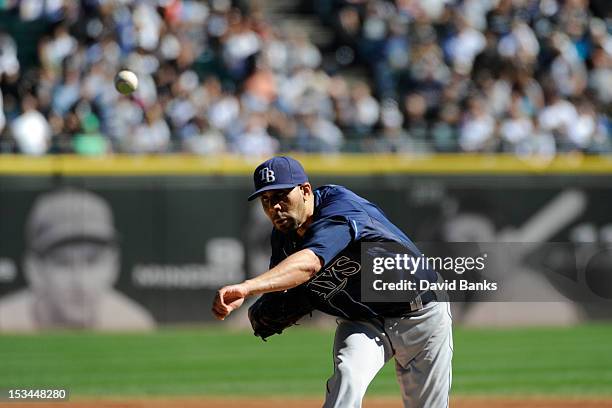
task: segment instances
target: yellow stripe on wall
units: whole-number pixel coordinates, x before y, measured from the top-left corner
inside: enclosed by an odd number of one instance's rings
[[[376,174],[575,174],[612,174],[612,156],[596,156],[568,155],[558,156],[551,160],[539,158],[524,159],[511,155],[438,154],[434,155],[347,154],[339,155],[312,155],[296,154],[292,156],[301,161],[309,174],[361,175]],[[248,158],[230,155],[215,156],[171,155],[150,156],[116,155],[93,158],[70,155],[46,156],[40,158],[17,155],[0,155],[0,174],[4,175],[129,176],[164,175],[250,175],[255,167],[266,158]]]

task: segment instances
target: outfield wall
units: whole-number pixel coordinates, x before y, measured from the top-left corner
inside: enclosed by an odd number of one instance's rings
[[[260,273],[267,266],[269,225],[257,203],[247,203],[246,198],[251,189],[251,170],[259,161],[233,157],[211,158],[189,157],[116,157],[109,159],[88,159],[60,156],[31,159],[15,156],[0,157],[0,330],[4,330],[3,320],[18,319],[20,313],[28,313],[29,307],[18,307],[19,300],[5,301],[28,287],[33,287],[32,278],[25,270],[30,265],[24,229],[34,202],[42,193],[68,187],[92,191],[111,207],[118,239],[118,275],[113,285],[116,291],[142,307],[157,324],[203,322],[211,320],[209,309],[214,290],[221,285]],[[540,161],[528,162],[512,157],[465,156],[431,157],[377,156],[301,157],[315,186],[328,183],[343,184],[380,205],[394,222],[416,241],[459,240],[493,241],[502,239],[509,231],[519,231],[535,219],[545,233],[536,240],[547,241],[612,240],[612,159],[605,157],[564,157],[552,162]],[[65,301],[74,303],[74,308],[88,308],[88,291],[66,281],[55,288],[55,295],[66,291]],[[67,268],[79,269],[65,275],[83,276],[84,286],[89,280],[87,267],[76,266],[70,253],[59,261]],[[602,317],[609,313],[599,307],[581,308],[585,316]],[[122,312],[118,309],[112,313],[120,320]],[[104,291],[104,284],[91,290]]]

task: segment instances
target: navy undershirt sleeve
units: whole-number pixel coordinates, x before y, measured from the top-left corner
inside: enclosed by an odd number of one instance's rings
[[[274,267],[284,259],[282,255],[282,246],[283,244],[279,236],[279,233],[274,229],[271,234],[270,243],[271,243],[272,253],[270,259],[269,265],[269,269],[272,269]]]

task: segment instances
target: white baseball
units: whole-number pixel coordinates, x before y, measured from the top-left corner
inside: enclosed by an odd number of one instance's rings
[[[127,70],[123,70],[118,72],[115,78],[115,86],[118,92],[125,95],[128,95],[132,93],[137,89],[138,85],[138,79],[135,73],[131,71]]]

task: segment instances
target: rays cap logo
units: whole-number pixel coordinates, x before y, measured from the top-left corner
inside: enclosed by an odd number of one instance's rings
[[[255,190],[248,198],[249,201],[253,200],[266,191],[292,188],[303,183],[308,182],[308,178],[301,164],[296,160],[287,156],[278,156],[270,159],[260,164],[255,170],[253,176]]]

